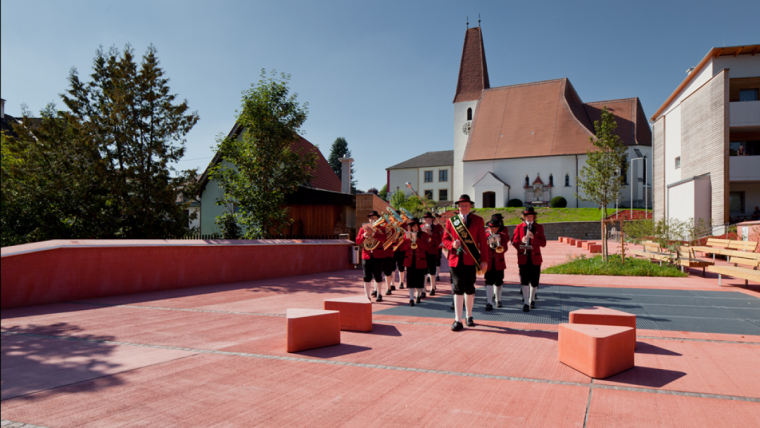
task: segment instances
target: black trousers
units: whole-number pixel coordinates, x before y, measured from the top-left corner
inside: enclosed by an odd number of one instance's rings
[[[477,272],[477,267],[474,265],[465,265],[463,258],[461,256],[456,267],[450,269],[450,272],[452,280],[452,289],[454,294],[459,295],[467,294],[472,296],[475,292],[475,284]]]
[[[393,273],[395,269],[395,261],[394,257],[387,257],[383,259],[382,267],[382,271],[385,275],[386,277],[390,277]]]
[[[370,282],[374,278],[378,284],[382,282],[382,265],[385,259],[384,257],[379,259],[372,257],[369,259],[363,259],[362,263],[364,275],[364,282]]]
[[[426,255],[427,269],[427,273],[431,275],[435,276],[436,272],[436,259],[437,257],[439,261],[440,260],[438,254],[433,254],[427,253]]]
[[[492,285],[501,286],[504,281],[504,270],[498,270],[494,268],[485,273],[485,285]]]
[[[409,267],[407,275],[406,274],[408,288],[424,288],[425,273],[426,274],[428,269],[419,269],[415,267]]]
[[[538,287],[539,283],[540,275],[541,265],[535,265],[533,264],[530,256],[529,255],[527,264],[519,265],[519,273],[521,284],[525,286],[529,285],[533,287]]]
[[[404,262],[405,258],[405,252],[401,251],[395,251],[394,254],[393,258],[395,263],[394,262],[395,267],[400,271],[398,272],[404,272],[405,270]]]

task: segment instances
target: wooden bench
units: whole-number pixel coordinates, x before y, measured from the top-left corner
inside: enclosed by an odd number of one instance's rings
[[[658,243],[646,241],[642,244],[645,250],[629,250],[628,253],[638,257],[648,258],[651,261],[658,261],[661,266],[663,262],[671,262],[673,256],[669,253],[663,252],[661,245]]]
[[[560,324],[558,338],[558,357],[559,361],[593,378],[606,378],[628,369],[634,367],[634,354],[635,334],[633,329],[629,327],[580,324]]]
[[[731,277],[745,279],[745,285],[747,285],[749,280],[760,283],[760,270],[757,269],[760,267],[760,254],[756,253],[745,253],[745,254],[730,256],[728,261],[735,266],[711,266],[706,269],[713,273],[717,273],[719,277],[719,285],[722,285],[722,275],[726,275]]]
[[[684,267],[692,268],[703,268],[703,278],[705,275],[705,268],[709,266],[713,266],[715,264],[714,261],[710,261],[700,260],[695,257],[693,248],[689,247],[681,246],[677,249],[678,254],[678,258],[674,260],[675,264],[681,266],[681,271],[684,272]]]
[[[708,238],[705,246],[696,246],[690,247],[695,251],[713,255],[713,260],[715,260],[715,254],[730,256],[728,252],[741,251],[752,253],[754,253],[758,246],[758,242],[754,241],[744,241],[713,238]]]

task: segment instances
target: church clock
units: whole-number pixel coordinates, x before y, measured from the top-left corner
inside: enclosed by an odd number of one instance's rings
[[[471,128],[471,122],[467,121],[469,122],[465,122],[462,128],[463,133],[467,136],[470,132]]]

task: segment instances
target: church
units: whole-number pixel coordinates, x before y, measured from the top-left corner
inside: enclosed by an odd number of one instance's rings
[[[451,199],[467,193],[474,199],[476,208],[505,207],[510,199],[518,199],[526,206],[546,206],[553,197],[561,196],[567,200],[567,207],[594,207],[594,203],[581,201],[575,196],[578,191],[577,178],[586,161],[586,150],[593,148],[589,138],[594,136],[594,121],[600,120],[604,106],[614,115],[618,126],[616,132],[628,150],[628,161],[621,168],[625,184],[620,196],[619,206],[651,207],[652,135],[640,101],[637,97],[584,103],[567,78],[495,87],[490,86],[482,31],[479,26],[466,30],[454,100],[453,133],[453,159],[451,165],[436,165],[435,168],[450,168]],[[417,181],[410,180],[415,174],[404,169],[410,162],[406,161],[388,168],[388,189],[404,188],[405,182],[411,182],[416,189],[424,189],[426,185],[435,187],[434,183],[426,183],[429,178],[435,181],[436,176],[424,166],[417,166]],[[425,192],[442,205],[447,204],[434,193]]]

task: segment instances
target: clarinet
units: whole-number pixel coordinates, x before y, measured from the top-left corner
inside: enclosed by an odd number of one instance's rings
[[[525,246],[524,255],[528,255],[528,249],[530,246],[531,242],[531,238],[529,237],[528,236],[527,241]],[[528,228],[528,231],[533,232],[534,232],[535,227],[534,226],[535,222],[532,222]]]

